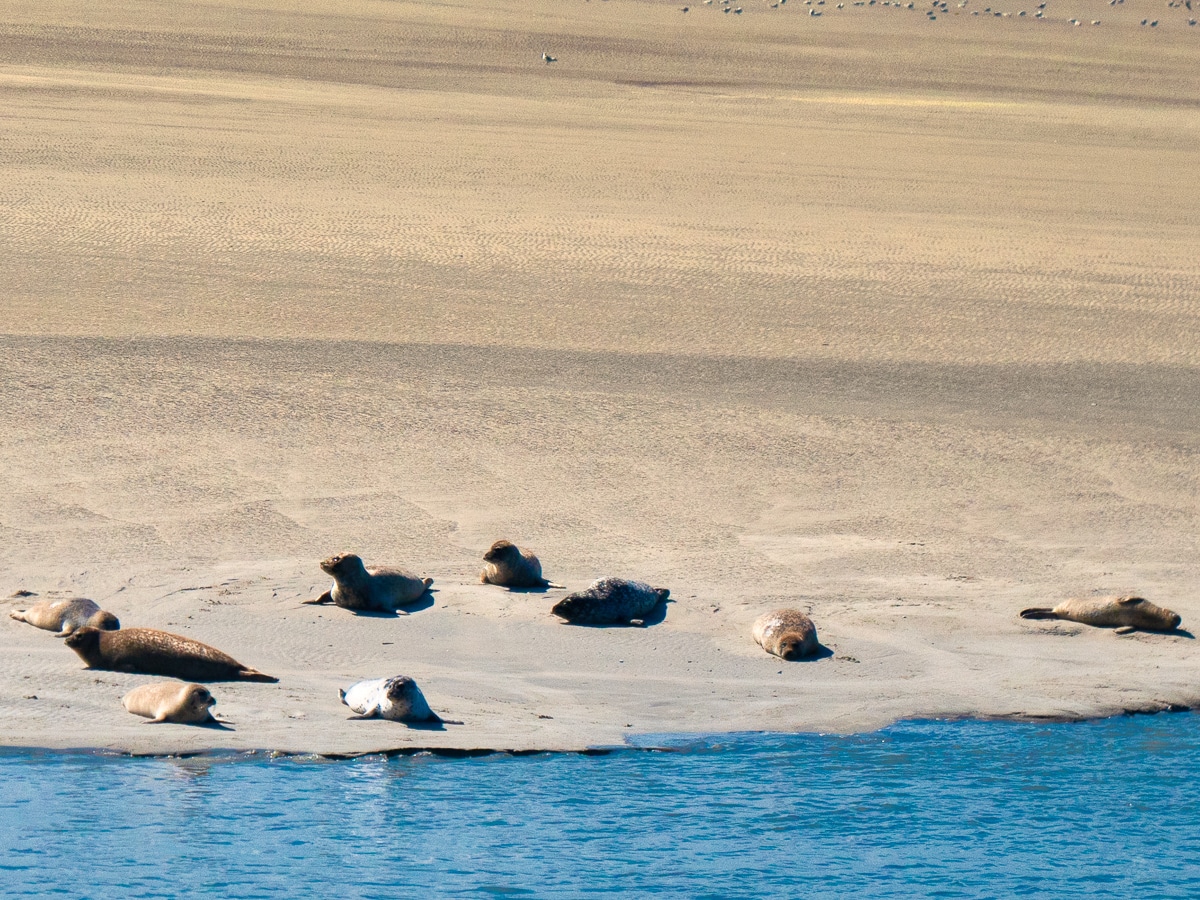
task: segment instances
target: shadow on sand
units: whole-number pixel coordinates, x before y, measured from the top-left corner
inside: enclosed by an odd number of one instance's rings
[[[804,663],[817,661],[830,658],[834,656],[834,651],[830,648],[818,643],[817,651],[807,656],[794,660],[783,660],[787,662],[797,662]]]
[[[197,723],[193,723],[192,727],[202,728],[210,730],[229,731],[236,731],[228,723],[218,720],[208,721],[210,722]]]
[[[431,608],[436,604],[432,589],[422,594],[419,598],[395,611],[355,610],[348,610],[358,616],[363,617],[392,619]]]

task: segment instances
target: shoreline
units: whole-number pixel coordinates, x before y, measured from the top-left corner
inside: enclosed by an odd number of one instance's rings
[[[345,762],[374,757],[395,758],[427,755],[442,759],[472,759],[495,756],[521,757],[562,755],[596,757],[625,753],[687,753],[691,745],[702,742],[719,742],[723,739],[758,736],[787,737],[847,737],[875,734],[904,723],[1009,723],[1019,725],[1066,725],[1096,723],[1111,719],[1145,716],[1167,716],[1189,713],[1200,714],[1200,706],[1194,707],[1172,705],[1158,708],[1132,709],[1092,716],[1025,716],[1021,714],[978,716],[968,714],[945,717],[936,716],[899,719],[879,728],[859,732],[779,731],[764,730],[667,734],[671,741],[662,743],[630,743],[569,749],[551,748],[471,748],[435,745],[390,747],[349,753],[216,747],[192,750],[140,752],[101,747],[40,747],[0,744],[0,755],[17,756],[26,754],[97,757],[141,760],[145,759],[200,760],[223,762],[291,760],[310,762]]]

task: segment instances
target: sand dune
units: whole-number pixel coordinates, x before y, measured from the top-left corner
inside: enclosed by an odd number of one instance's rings
[[[229,731],[146,725],[121,709],[118,697],[145,677],[89,671],[50,634],[0,618],[0,719],[6,744],[167,752],[218,746],[349,753],[402,745],[540,748],[614,743],[628,732],[867,728],[911,715],[1084,716],[1198,703],[1195,640],[1018,620],[1016,610],[1090,592],[1139,592],[1197,624],[1200,545],[1200,240],[1191,220],[1200,203],[1200,32],[1181,7],[1050,1],[1041,20],[952,5],[935,20],[899,5],[755,4],[737,16],[698,4],[547,1],[534,3],[156,4],[39,3],[0,14],[4,97],[0,370],[0,591],[75,592],[98,600],[127,623],[184,632],[282,679],[279,685],[214,685]],[[605,573],[647,579],[673,591],[664,621],[645,629],[573,629],[548,616],[555,593],[512,593],[476,583],[482,551],[501,536],[537,551],[550,578],[576,588]],[[327,587],[315,561],[343,548],[435,577],[431,606],[386,620],[299,604]],[[437,711],[465,723],[437,733],[348,719],[335,691],[356,680],[411,673]],[[832,657],[787,665],[762,653],[748,634],[757,613],[786,604],[809,610]]]

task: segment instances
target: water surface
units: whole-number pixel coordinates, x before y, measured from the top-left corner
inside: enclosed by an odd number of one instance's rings
[[[768,896],[955,897],[1200,897],[1200,716],[1190,713],[1073,724],[906,722],[872,734],[844,736],[758,734],[639,740],[668,750],[625,749],[601,755],[555,754],[445,758],[426,755],[336,761],[253,756],[142,759],[20,750],[0,753],[0,893],[7,897],[56,896],[99,898],[212,897],[582,896],[620,892],[686,897]]]

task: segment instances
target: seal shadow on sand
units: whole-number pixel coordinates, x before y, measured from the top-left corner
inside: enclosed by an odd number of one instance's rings
[[[237,730],[229,726],[232,724],[218,720],[212,720],[207,722],[193,723],[174,723],[177,724],[185,724],[189,727],[232,732]],[[148,722],[145,724],[156,724]]]
[[[783,660],[786,662],[792,662],[807,663],[831,658],[836,654],[834,650],[822,644],[818,643],[817,648],[813,653],[795,660]]]
[[[397,724],[401,724],[411,729],[425,731],[446,731],[446,724],[463,724],[460,722],[448,722],[443,720],[435,722],[411,722],[397,721]],[[348,717],[347,721],[372,721],[377,719],[387,721],[395,721],[397,720],[385,720],[378,716],[370,716],[354,715]]]
[[[1182,628],[1178,628],[1168,632],[1148,632],[1136,631],[1132,634],[1142,633],[1140,634],[1163,634],[1167,636],[1181,637],[1191,640],[1195,640],[1195,635],[1187,629]]]
[[[362,610],[347,610],[357,616],[363,617],[392,619],[431,608],[435,605],[435,599],[433,595],[433,589],[429,589],[416,600],[394,611]]]

